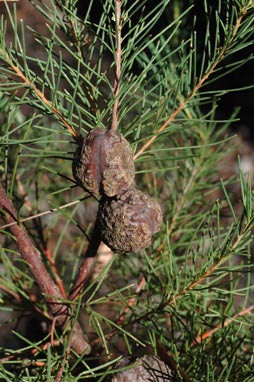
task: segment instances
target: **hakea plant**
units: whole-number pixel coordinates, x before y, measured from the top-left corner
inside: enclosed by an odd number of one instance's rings
[[[214,90],[210,84],[220,85],[220,79],[253,59],[248,52],[253,43],[253,3],[246,0],[207,1],[191,2],[160,0],[156,3],[146,0],[66,1],[50,0],[46,2],[27,0],[25,11],[26,20],[20,19],[20,8],[23,4],[6,1],[1,7],[0,38],[1,177],[0,190],[1,233],[0,318],[3,329],[18,317],[13,333],[2,330],[8,337],[7,342],[0,338],[0,380],[19,380],[78,381],[86,379],[121,381],[160,380],[185,381],[251,381],[253,376],[253,306],[252,295],[253,199],[251,178],[243,176],[239,160],[239,186],[227,180],[218,181],[218,164],[235,141],[226,134],[229,124],[237,119],[235,114],[227,121],[218,121],[219,96],[225,93],[224,89]],[[18,323],[27,316],[40,321],[35,340],[32,336],[30,323],[22,333]],[[100,259],[104,263],[100,271],[96,268]],[[232,204],[231,190],[237,193]]]

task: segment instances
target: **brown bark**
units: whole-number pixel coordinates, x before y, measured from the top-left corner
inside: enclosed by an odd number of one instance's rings
[[[62,302],[63,297],[59,289],[52,279],[47,270],[39,252],[35,247],[24,226],[17,224],[10,226],[10,230],[16,241],[17,246],[23,259],[25,260],[31,271],[47,304],[52,315],[55,319],[56,325],[63,329],[68,328],[71,319],[70,314],[70,309],[68,305]],[[1,184],[0,185],[0,207],[4,219],[7,224],[18,222],[17,213],[10,200],[6,194]],[[90,351],[90,347],[85,338],[80,325],[76,323],[72,333],[71,346],[79,355],[84,352],[87,353]]]

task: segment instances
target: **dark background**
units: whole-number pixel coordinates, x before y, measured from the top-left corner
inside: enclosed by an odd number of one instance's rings
[[[206,85],[203,90],[226,89],[228,90],[253,85],[252,89],[241,91],[234,91],[220,97],[218,111],[216,117],[220,119],[229,119],[236,107],[241,107],[238,115],[239,121],[232,124],[230,128],[232,132],[240,134],[245,141],[252,145],[254,138],[254,66],[253,59],[247,63],[218,81],[213,82],[210,86]],[[212,40],[215,21],[215,12],[218,8],[218,0],[207,0],[207,12],[204,6],[204,0],[184,0],[182,4],[183,9],[187,9],[190,5],[194,6],[188,16],[186,23],[186,32],[190,33],[193,28],[193,17],[196,18],[195,28],[198,35],[198,47],[201,53],[204,48],[203,43],[208,21],[211,26],[210,32]],[[153,36],[167,26],[173,15],[173,2],[170,2],[157,23],[150,32]],[[99,22],[103,8],[103,1],[93,1],[89,18],[94,24]],[[249,47],[233,55],[229,61],[229,59],[223,64],[229,64],[234,61],[243,60],[251,54],[254,55],[254,48],[253,44]],[[225,21],[232,13],[232,8],[236,1],[226,2],[222,2],[220,16]],[[78,8],[78,15],[82,18],[86,17],[88,7],[91,0],[80,0],[77,2]],[[155,4],[154,0],[147,0],[146,5],[143,11],[145,15],[152,10]],[[133,71],[138,73],[139,69],[138,64],[134,64]],[[138,15],[135,15],[133,22],[138,22]],[[223,41],[223,34],[221,30],[221,38]],[[250,39],[254,37],[254,31]],[[204,113],[207,108],[204,107]]]

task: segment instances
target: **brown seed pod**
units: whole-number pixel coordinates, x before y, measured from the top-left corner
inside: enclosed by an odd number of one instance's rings
[[[132,364],[129,359],[126,357],[121,360],[117,366],[117,367],[121,368],[128,367],[127,369],[122,371],[118,373],[113,377],[112,382],[156,382],[173,381],[174,374],[170,367],[157,357],[150,355],[144,355],[144,356],[135,360]]]
[[[162,221],[162,212],[159,204],[152,198],[148,195],[136,189],[132,188],[113,199],[105,198],[100,201],[98,216],[101,232],[102,241],[104,241],[113,251],[121,253],[132,252],[136,252],[141,249],[148,247],[151,243],[153,234],[159,231]]]
[[[73,174],[78,183],[86,190],[92,193],[106,195],[111,197],[123,192],[133,185],[135,174],[135,170],[132,151],[128,141],[118,132],[99,128],[95,128],[81,141],[74,157],[73,164]]]

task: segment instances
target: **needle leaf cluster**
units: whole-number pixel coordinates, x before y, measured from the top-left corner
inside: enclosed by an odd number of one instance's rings
[[[253,83],[224,90],[220,83],[223,78],[253,62],[254,22],[253,2],[248,0],[200,1],[203,29],[199,27],[200,20],[193,1],[158,0],[151,8],[147,0],[121,0],[121,28],[122,38],[120,87],[116,97],[114,90],[116,59],[116,0],[99,1],[101,12],[94,17],[96,1],[87,2],[85,15],[79,13],[80,2],[76,0],[30,0],[28,5],[39,24],[20,19],[17,4],[6,1],[1,3],[0,38],[0,159],[1,182],[18,213],[18,223],[24,225],[56,283],[67,293],[63,302],[70,305],[74,323],[79,321],[93,348],[91,355],[77,355],[70,347],[69,334],[49,328],[52,321],[48,308],[15,244],[15,238],[2,219],[0,226],[0,330],[8,334],[0,336],[0,381],[75,381],[93,380],[109,381],[116,372],[122,355],[135,357],[148,353],[159,355],[162,348],[175,363],[175,381],[210,382],[253,381],[254,328],[253,253],[253,231],[254,223],[252,175],[242,173],[240,156],[234,173],[227,174],[224,165],[227,157],[237,152],[237,138],[229,134],[229,127],[238,120],[238,109],[232,111],[231,118],[220,118],[220,100],[226,93],[253,90]],[[97,127],[110,128],[113,107],[118,97],[118,129],[130,142],[135,156],[137,187],[159,199],[163,212],[163,225],[150,247],[137,254],[113,255],[92,277],[77,300],[71,302],[67,296],[89,242],[95,219],[97,202],[77,187],[72,177],[71,164],[78,137]],[[25,329],[31,322],[39,324],[35,336]]]

